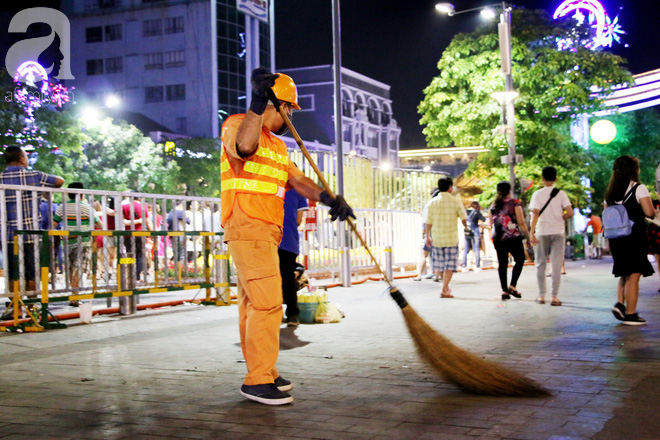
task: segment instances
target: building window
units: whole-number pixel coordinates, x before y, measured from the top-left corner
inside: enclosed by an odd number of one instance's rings
[[[87,60],[87,75],[102,75],[103,73],[103,59],[96,59],[92,60]]]
[[[163,102],[163,86],[158,86],[154,87],[145,87],[145,103],[150,103]]]
[[[184,32],[184,19],[183,15],[178,17],[171,17],[165,19],[165,34],[181,33]]]
[[[144,55],[144,66],[146,70],[150,70],[161,69],[163,68],[163,53],[151,53]]]
[[[121,40],[122,38],[122,25],[120,24],[116,24],[114,25],[109,25],[105,26],[105,41],[112,41]]]
[[[179,51],[175,51],[165,52],[165,67],[177,67],[185,65],[185,51],[181,50]]]
[[[90,27],[86,28],[86,42],[88,43],[99,42],[103,41],[103,29],[100,25],[96,27]]]
[[[123,57],[114,57],[112,58],[105,58],[105,70],[106,74],[119,73],[123,72]]]
[[[178,84],[174,85],[170,85],[166,86],[166,97],[167,101],[176,101],[185,100],[185,84]]]
[[[162,19],[156,19],[152,20],[143,20],[143,37],[162,35]]]
[[[299,95],[298,98],[298,103],[301,108],[302,111],[315,111],[315,95]]]
[[[177,117],[176,120],[176,132],[179,133],[183,134],[187,133],[187,118],[185,117]]]
[[[121,0],[98,0],[98,6],[103,9],[106,8],[113,8],[121,5]]]
[[[122,0],[85,0],[84,5],[84,11],[90,11],[99,9],[114,8],[122,6]]]

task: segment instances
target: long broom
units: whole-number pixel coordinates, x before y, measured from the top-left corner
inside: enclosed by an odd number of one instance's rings
[[[483,359],[458,347],[426,323],[407,302],[403,295],[391,282],[385,274],[352,220],[348,217],[347,222],[367,252],[388,286],[389,293],[401,309],[410,334],[421,357],[431,365],[445,380],[454,384],[467,392],[483,395],[533,397],[550,395],[548,391],[528,378],[494,363]],[[274,104],[307,160],[309,162],[324,188],[331,197],[336,197],[332,190],[306,148],[288,116],[281,106],[273,91],[269,88],[267,92],[270,99]]]

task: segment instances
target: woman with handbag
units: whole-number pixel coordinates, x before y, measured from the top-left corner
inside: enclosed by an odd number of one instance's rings
[[[617,291],[618,301],[611,310],[614,316],[626,325],[643,325],[647,322],[638,315],[636,308],[638,299],[640,278],[650,276],[655,272],[647,257],[647,240],[645,226],[645,217],[654,217],[655,213],[648,189],[643,185],[639,183],[639,159],[627,155],[618,157],[614,162],[612,175],[605,196],[605,201],[608,206],[620,205],[624,206],[630,220],[634,222],[631,233],[617,238],[609,238],[610,251],[614,261],[612,274],[619,279]]]
[[[521,294],[517,291],[516,286],[522,270],[525,258],[523,243],[525,236],[529,247],[529,232],[524,217],[520,201],[510,196],[511,186],[509,182],[503,181],[497,184],[497,194],[494,202],[490,209],[490,219],[492,231],[492,237],[498,260],[498,273],[502,289],[501,300],[508,300],[512,296],[521,299]],[[514,265],[511,278],[511,283],[507,285],[507,270],[509,253],[514,259]]]

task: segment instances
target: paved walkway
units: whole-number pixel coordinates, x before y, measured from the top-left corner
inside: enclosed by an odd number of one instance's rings
[[[562,277],[562,308],[535,304],[535,268],[526,266],[519,287],[524,299],[501,302],[495,270],[456,274],[452,287],[457,299],[439,299],[439,284],[429,281],[401,280],[398,285],[416,311],[454,343],[529,376],[547,386],[554,395],[546,398],[503,398],[468,395],[441,380],[418,359],[399,310],[384,292],[384,283],[370,282],[348,289],[332,288],[327,295],[345,309],[346,317],[340,324],[302,325],[298,329],[282,328],[281,374],[294,381],[294,404],[282,407],[269,407],[245,400],[237,393],[245,370],[238,342],[236,307],[181,306],[163,311],[140,312],[136,317],[95,317],[94,322],[39,334],[0,334],[0,439],[10,439],[392,439],[659,439],[660,431],[657,397],[660,393],[660,276],[641,280],[640,314],[650,322],[645,327],[626,327],[615,321],[609,310],[615,299],[615,280],[610,276],[611,260],[567,262],[568,275]]]

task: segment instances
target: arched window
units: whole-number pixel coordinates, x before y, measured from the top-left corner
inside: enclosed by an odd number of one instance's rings
[[[366,101],[364,95],[360,93],[356,93],[354,100],[354,107],[353,105],[354,110],[353,114],[356,119],[359,119],[366,115]]]
[[[383,107],[381,115],[381,125],[384,126],[388,126],[390,123],[392,119],[392,112],[390,107],[388,104],[384,104]]]
[[[375,99],[369,99],[367,110],[367,115],[369,122],[376,125],[380,123],[380,107],[378,103]]]
[[[354,108],[353,107],[354,102],[349,93],[344,91],[342,91],[342,115],[345,117],[353,117],[354,111],[353,113]]]

